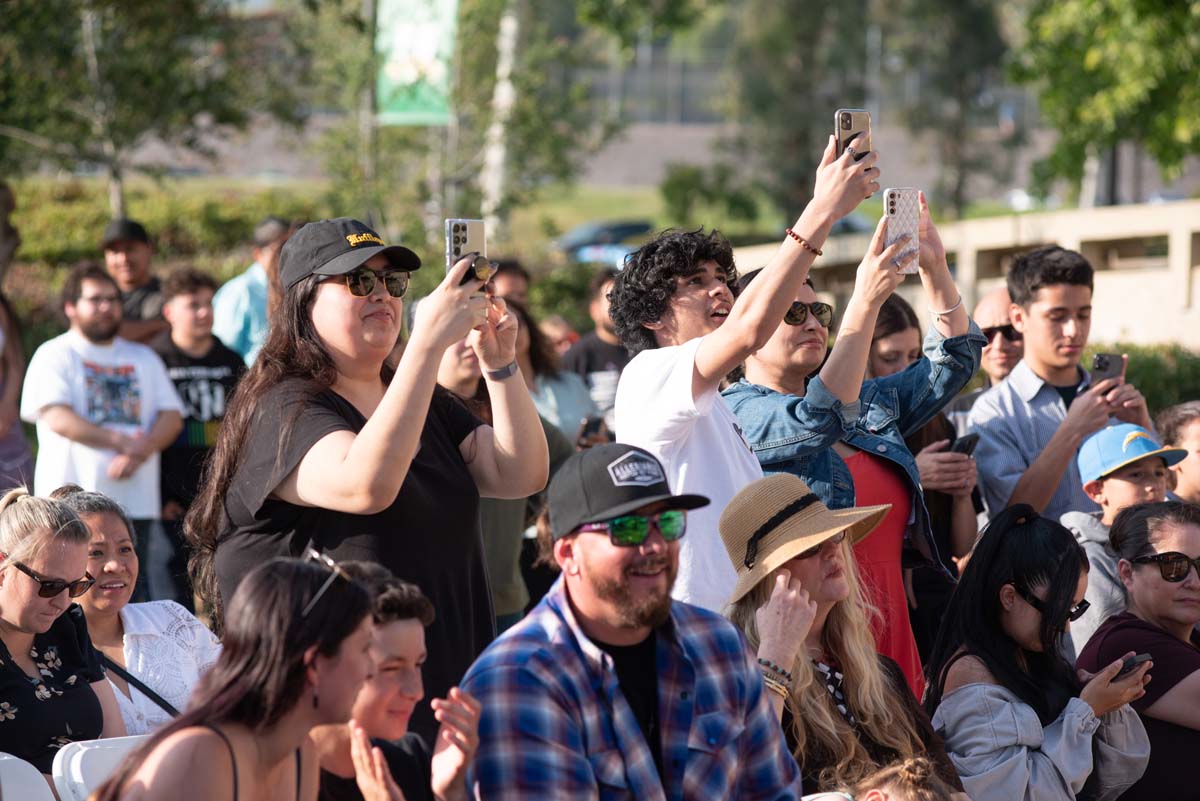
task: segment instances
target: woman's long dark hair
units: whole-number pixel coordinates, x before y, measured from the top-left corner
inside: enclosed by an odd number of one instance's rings
[[[306,684],[305,652],[314,647],[322,656],[335,656],[342,644],[372,612],[371,597],[361,584],[343,577],[336,578],[306,616],[301,613],[331,575],[328,567],[296,559],[276,558],[257,567],[243,578],[231,600],[222,650],[217,662],[200,678],[183,713],[154,734],[128,757],[94,797],[98,801],[118,801],[124,785],[146,758],[164,739],[185,728],[238,723],[257,733],[267,732],[300,702]]]
[[[981,660],[996,681],[1034,709],[1045,726],[1057,718],[1071,697],[1078,695],[1080,686],[1072,667],[1061,654],[1062,636],[1081,573],[1089,567],[1086,555],[1069,530],[1058,523],[1040,516],[1026,503],[1007,508],[993,518],[980,539],[953,594],[926,671],[928,687],[924,704],[931,717],[942,699],[946,668],[960,650]],[[1000,588],[1010,583],[1023,592],[1041,588],[1046,591],[1045,611],[1041,614],[1040,653],[1022,649],[1001,628]]]
[[[507,306],[518,318],[520,326],[527,330],[530,340],[530,361],[535,377],[556,377],[559,372],[559,359],[552,342],[541,330],[538,324],[527,307],[518,302],[506,299]]]
[[[321,276],[309,276],[285,292],[279,306],[279,313],[271,322],[267,338],[253,365],[240,381],[232,396],[218,433],[217,441],[205,466],[199,494],[191,506],[185,522],[185,533],[192,550],[188,569],[195,590],[208,605],[216,631],[221,631],[223,617],[213,561],[218,542],[228,523],[224,502],[241,462],[242,452],[252,424],[263,407],[263,398],[271,389],[288,380],[300,379],[306,392],[313,396],[331,388],[339,376],[333,359],[322,343],[311,318],[311,308]],[[299,404],[292,417],[284,421],[279,440],[281,453],[302,409]],[[387,384],[395,372],[385,363],[381,369],[381,377]]]

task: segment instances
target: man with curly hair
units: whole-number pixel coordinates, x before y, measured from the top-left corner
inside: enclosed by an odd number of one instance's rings
[[[800,289],[833,224],[878,189],[877,153],[857,154],[850,148],[839,158],[831,136],[816,174],[814,195],[773,258],[736,301],[733,288],[737,275],[729,242],[717,232],[669,230],[628,257],[612,291],[610,312],[621,342],[634,356],[620,378],[614,407],[619,441],[639,446],[653,453],[664,465],[673,492],[707,495],[713,504],[692,514],[688,535],[682,542],[674,598],[716,611],[722,610],[736,579],[718,533],[718,519],[726,503],[744,486],[763,474],[733,415],[717,395],[722,378],[770,339]]]

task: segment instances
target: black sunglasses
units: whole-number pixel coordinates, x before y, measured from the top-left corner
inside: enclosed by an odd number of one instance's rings
[[[627,547],[640,546],[648,539],[651,528],[657,528],[664,541],[669,542],[680,539],[686,531],[686,512],[682,510],[667,510],[655,515],[626,515],[600,522],[584,524],[578,531],[585,532],[607,532],[612,543],[619,547]]]
[[[1132,559],[1135,564],[1157,563],[1161,576],[1165,581],[1176,583],[1185,581],[1193,565],[1200,576],[1200,556],[1192,558],[1180,552],[1171,551]]]
[[[63,590],[67,590],[70,598],[77,598],[86,593],[95,583],[95,579],[85,572],[85,577],[74,581],[67,581],[60,579],[48,579],[41,576],[22,563],[14,561],[12,564],[19,570],[27,575],[39,584],[38,596],[44,598],[52,598],[58,596]]]
[[[805,323],[809,312],[813,314],[814,318],[822,327],[829,328],[833,318],[833,307],[829,304],[821,302],[815,302],[807,304],[795,301],[785,314],[784,321],[789,325],[801,325]]]
[[[1005,340],[1009,342],[1020,341],[1024,336],[1010,324],[981,328],[982,334],[990,343],[997,333],[1000,333]]]
[[[330,569],[331,573],[302,611],[301,617],[306,618],[316,604],[326,592],[337,578],[341,577],[347,581],[353,580],[332,558],[309,546],[303,556],[304,560],[318,564]]]
[[[1014,586],[1014,588],[1020,597],[1025,600],[1028,604],[1041,613],[1045,614],[1045,602],[1027,590]],[[1085,614],[1090,607],[1090,601],[1083,599],[1068,611],[1068,620],[1073,622],[1077,620]]]
[[[817,555],[824,546],[829,543],[836,545],[840,545],[845,539],[847,531],[843,530],[832,537],[798,554],[792,558],[803,560],[811,558]]]
[[[367,297],[375,290],[377,280],[381,278],[384,283],[385,289],[390,296],[396,298],[403,298],[409,286],[410,274],[407,270],[388,269],[378,272],[366,267],[359,267],[341,276],[350,292],[354,297]]]

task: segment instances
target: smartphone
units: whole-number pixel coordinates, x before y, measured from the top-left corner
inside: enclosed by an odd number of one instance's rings
[[[980,434],[976,433],[969,433],[955,440],[950,449],[951,452],[963,454],[968,456],[972,455],[980,439]]]
[[[1152,659],[1151,655],[1146,653],[1142,653],[1126,659],[1117,675],[1112,680],[1112,682],[1118,681],[1124,678],[1134,671],[1142,664]]]
[[[911,253],[919,252],[919,190],[915,188],[889,188],[884,190],[884,212],[887,217],[885,247],[889,246],[906,234],[910,236],[909,244],[899,253],[898,258]],[[900,272],[905,275],[917,274],[919,266],[915,260]]]
[[[576,443],[582,444],[602,433],[607,433],[604,416],[592,415],[582,419],[576,438]]]
[[[847,146],[853,145],[856,151],[855,160],[861,160],[871,149],[871,125],[869,112],[862,109],[852,109],[842,108],[835,111],[834,126],[836,145],[836,155],[840,157],[844,153]]]
[[[466,253],[478,253],[475,263],[467,271],[462,282],[463,286],[472,280],[488,281],[494,270],[487,259],[485,222],[481,219],[458,219],[445,219],[446,268],[448,272]]]
[[[1091,372],[1091,381],[1093,385],[1110,378],[1120,378],[1124,370],[1124,360],[1121,354],[1109,353],[1098,353],[1093,356]]]

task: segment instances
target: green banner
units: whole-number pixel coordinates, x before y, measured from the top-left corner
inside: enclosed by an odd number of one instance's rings
[[[449,124],[451,112],[451,97],[458,0],[378,0],[376,49],[382,60],[377,82],[378,123],[384,125],[439,126]]]

